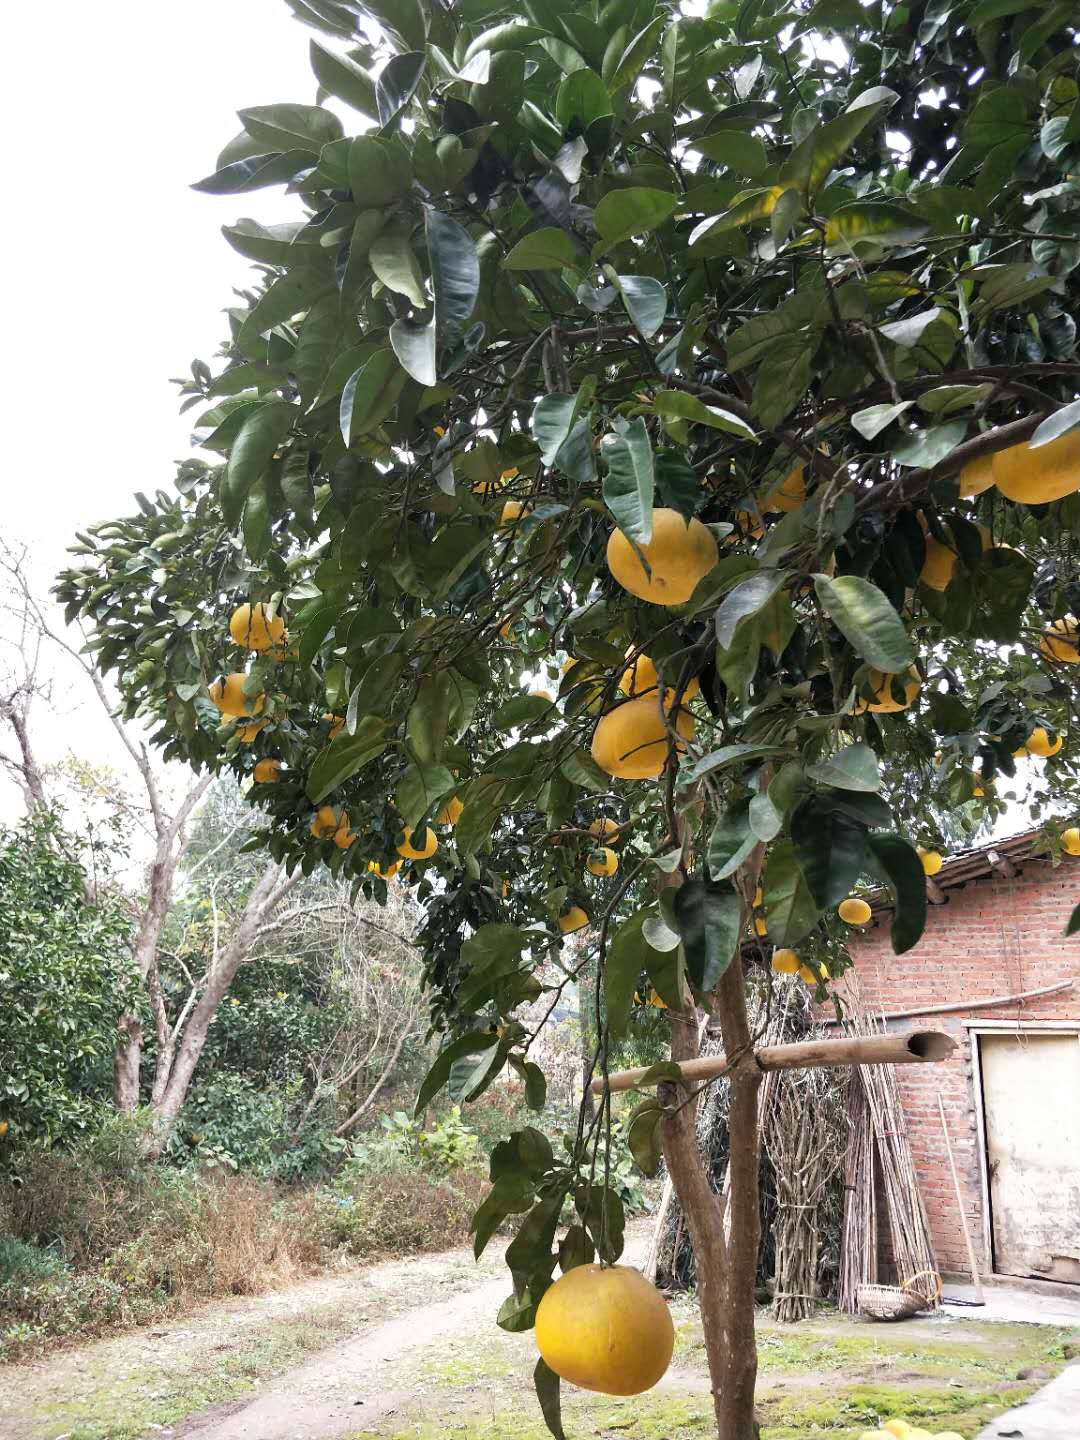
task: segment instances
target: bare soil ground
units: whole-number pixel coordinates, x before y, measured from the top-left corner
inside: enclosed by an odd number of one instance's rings
[[[532,1335],[507,1335],[494,1325],[495,1310],[510,1286],[498,1252],[477,1267],[465,1250],[329,1275],[268,1296],[206,1307],[167,1329],[147,1330],[50,1355],[38,1362],[0,1368],[0,1438],[6,1440],[349,1440],[378,1436],[393,1440],[545,1440],[530,1381],[535,1356]],[[938,1317],[885,1327],[829,1315],[797,1327],[777,1327],[763,1314],[759,1331],[762,1365],[759,1398],[766,1440],[852,1440],[879,1420],[898,1414],[973,1438],[985,1423],[1031,1393],[1062,1367],[1069,1331],[1041,1325],[990,1324]],[[654,1392],[628,1401],[569,1391],[564,1406],[567,1435],[626,1440],[705,1440],[713,1425],[700,1333],[692,1303],[682,1298],[673,1307],[679,1338],[673,1367]],[[631,1264],[644,1254],[649,1222],[637,1223],[627,1250]]]

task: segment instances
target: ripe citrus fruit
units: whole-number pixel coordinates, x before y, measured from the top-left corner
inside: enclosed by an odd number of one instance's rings
[[[324,713],[322,719],[328,726],[328,737],[332,742],[345,726],[345,717],[331,713]]]
[[[358,838],[357,834],[350,829],[349,817],[347,812],[343,812],[340,823],[333,833],[332,838],[334,845],[339,849],[344,850],[349,848]]]
[[[642,654],[623,672],[618,687],[627,696],[634,697],[656,692],[659,682],[659,676],[654,662],[646,655]],[[665,693],[665,708],[669,708],[674,698],[674,688],[669,684],[673,678],[677,679],[680,667],[677,663],[668,667],[669,686]],[[690,677],[682,693],[682,700],[687,701],[700,694],[700,683],[697,677]]]
[[[767,922],[763,916],[755,916],[753,923],[753,928],[756,935],[760,937],[765,937],[768,932],[768,927]]]
[[[621,530],[613,531],[607,544],[607,565],[614,579],[631,594],[659,605],[676,605],[688,600],[699,582],[717,563],[718,553],[715,539],[706,526],[696,519],[687,522],[678,511],[657,507],[652,514],[652,540],[639,547],[649,567],[647,572],[634,547]]]
[[[866,924],[871,918],[871,908],[865,900],[857,897],[849,897],[840,903],[837,911],[839,918],[848,924],[857,926]]]
[[[5,1138],[8,1133],[10,1123],[4,1120],[0,1122],[0,1139]]]
[[[422,845],[419,849],[411,843],[412,838],[408,829],[403,841],[397,848],[400,855],[406,858],[416,860],[426,860],[434,854],[438,847],[438,841],[433,830],[426,826]]]
[[[927,876],[934,876],[942,869],[943,859],[939,852],[919,846],[917,849],[924,872]]]
[[[790,471],[781,484],[764,498],[761,508],[766,512],[792,512],[805,502],[806,494],[804,465],[800,462]]]
[[[581,929],[589,924],[589,916],[580,906],[572,905],[560,916],[558,922],[560,931],[564,934],[569,934]]]
[[[1080,431],[1073,430],[1033,450],[1029,444],[1016,445],[993,455],[993,477],[998,489],[1008,498],[1026,504],[1038,504],[1055,500],[1080,489]]]
[[[464,809],[463,803],[454,795],[436,816],[436,824],[454,826]]]
[[[547,1365],[563,1379],[582,1388],[614,1395],[636,1395],[654,1386],[668,1369],[674,1346],[674,1331],[668,1308],[657,1290],[637,1271],[624,1266],[588,1265],[573,1267],[546,1291],[537,1309],[535,1327],[537,1346]]]
[[[514,526],[528,514],[530,508],[527,503],[514,500],[508,500],[503,505],[500,517],[500,528],[509,528]]]
[[[645,696],[625,702],[602,716],[594,733],[591,750],[593,759],[607,773],[617,778],[632,779],[654,778],[662,773],[669,754],[669,733],[659,714],[655,696]],[[679,710],[674,718],[677,735],[690,740],[694,735],[694,719],[687,712]]]
[[[602,847],[591,853],[587,861],[587,869],[595,876],[611,876],[618,870],[619,860],[614,850],[608,847]]]
[[[257,762],[253,770],[253,777],[256,783],[275,783],[280,777],[282,766],[281,760],[275,759],[263,759]]]
[[[1080,663],[1080,627],[1074,618],[1067,617],[1053,622],[1045,632],[1040,644],[1040,651],[1044,657],[1068,664]]]
[[[617,822],[606,817],[594,820],[589,827],[589,833],[603,841],[618,834],[620,828]]]
[[[809,986],[817,987],[818,979],[818,974],[812,967],[806,964],[801,964],[798,969],[798,973],[801,979]]]
[[[266,727],[268,721],[253,721],[238,727],[235,733],[242,743],[249,743],[254,740],[259,733]]]
[[[341,822],[341,816],[333,807],[324,806],[319,808],[309,828],[312,835],[318,839],[327,838],[334,835]]]
[[[368,871],[375,874],[381,879],[388,880],[394,876],[398,871],[400,867],[400,862],[395,862],[389,865],[384,869],[378,862],[372,861],[368,861],[367,867]]]
[[[893,1436],[897,1440],[905,1440],[912,1428],[909,1422],[901,1418],[895,1418],[883,1423],[882,1429]]]
[[[929,587],[940,592],[945,591],[953,576],[958,560],[956,552],[936,539],[930,534],[925,535],[925,556],[919,579]]]
[[[285,622],[279,615],[269,616],[267,606],[261,603],[240,605],[233,613],[229,622],[230,635],[236,644],[251,651],[260,652],[280,644],[286,637]]]
[[[781,974],[796,974],[800,968],[800,963],[798,955],[794,950],[787,948],[779,948],[774,951],[771,964],[774,971]]]
[[[873,669],[869,669],[867,684],[876,698],[869,703],[861,697],[857,697],[854,709],[857,714],[867,710],[879,713],[893,713],[901,711],[909,707],[917,697],[921,688],[921,678],[913,665],[903,679],[902,686],[904,697],[903,703],[894,698],[892,686],[894,675]]]
[[[992,454],[970,462],[961,469],[959,476],[959,494],[961,498],[972,498],[990,488],[994,482],[993,458]]]
[[[265,695],[261,694],[250,698],[244,694],[243,687],[247,677],[243,672],[234,672],[220,678],[208,687],[208,696],[223,715],[233,717],[258,715],[265,706]]]
[[[1070,827],[1063,832],[1061,837],[1062,847],[1069,855],[1080,856],[1080,828]]]
[[[1035,727],[1029,736],[1024,746],[1013,754],[1017,757],[1028,754],[1044,758],[1048,758],[1057,754],[1063,746],[1063,738],[1059,735],[1052,739],[1045,727]]]

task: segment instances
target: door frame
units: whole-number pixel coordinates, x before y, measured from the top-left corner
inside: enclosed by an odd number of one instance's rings
[[[981,1035],[1015,1034],[1019,1037],[1026,1035],[1056,1034],[1075,1035],[1080,1044],[1080,1020],[979,1020],[961,1021],[969,1035],[970,1057],[977,1138],[982,1228],[984,1240],[982,1262],[988,1276],[1000,1274],[995,1268],[989,1167],[980,1042]]]

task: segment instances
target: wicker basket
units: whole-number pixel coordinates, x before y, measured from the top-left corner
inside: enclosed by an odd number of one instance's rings
[[[936,1307],[939,1300],[942,1286],[941,1277],[937,1272],[926,1271],[916,1275],[902,1287],[872,1284],[859,1285],[857,1292],[857,1304],[859,1312],[869,1318],[886,1321],[892,1321],[910,1318],[920,1311]],[[932,1296],[926,1293],[930,1289],[934,1290]]]

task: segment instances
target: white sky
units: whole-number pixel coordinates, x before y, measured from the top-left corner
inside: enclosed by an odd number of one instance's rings
[[[180,417],[170,376],[185,375],[196,355],[209,360],[226,330],[221,313],[249,267],[225,242],[219,228],[244,214],[271,221],[296,214],[295,203],[276,190],[220,198],[191,191],[190,183],[213,171],[219,148],[241,128],[234,112],[245,105],[315,100],[315,82],[306,55],[311,31],[294,20],[282,0],[188,0],[173,6],[158,0],[62,0],[59,5],[5,6],[0,25],[0,113],[7,142],[9,180],[2,248],[8,280],[4,303],[7,342],[0,351],[0,389],[4,410],[2,537],[32,545],[38,590],[45,592],[77,527],[133,509],[133,491],[170,487],[174,461],[187,454],[191,415]],[[120,752],[95,699],[80,707],[78,685],[38,741],[47,761],[60,758],[77,720],[77,747],[85,759],[119,762]],[[0,820],[19,813],[18,797],[0,782]]]

